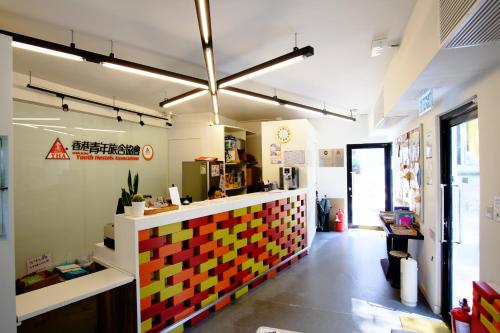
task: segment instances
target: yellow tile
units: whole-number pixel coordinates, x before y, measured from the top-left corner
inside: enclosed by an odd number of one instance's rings
[[[139,254],[139,264],[141,264],[146,263],[150,261],[150,251],[146,251]]]
[[[271,222],[271,228],[275,228],[279,226],[281,224],[281,220],[279,219],[277,220],[275,220]]]
[[[201,306],[204,307],[210,304],[218,299],[218,295],[216,294],[211,294],[205,299],[201,302]]]
[[[183,333],[184,331],[184,324],[182,324],[180,325],[174,329],[168,332],[171,333]]]
[[[263,233],[262,232],[252,235],[250,239],[250,243],[255,243],[262,239],[263,237]]]
[[[286,228],[284,231],[284,236],[287,236],[292,233],[292,232],[291,228]]]
[[[211,287],[212,287],[217,284],[218,279],[217,276],[213,276],[211,277],[210,277],[206,280],[202,282],[201,281],[200,287],[200,291],[203,291]]]
[[[253,213],[258,212],[263,210],[263,208],[262,204],[258,204],[258,205],[251,206],[250,209],[250,213]]]
[[[227,235],[222,238],[222,245],[225,246],[230,244],[234,244],[237,239],[237,236],[235,235]]]
[[[172,265],[168,265],[159,270],[160,279],[162,282],[166,278],[181,272],[182,270],[182,262],[179,262],[179,263]]]
[[[163,301],[182,292],[183,288],[183,283],[181,282],[178,283],[172,286],[164,288],[160,290],[160,300]]]
[[[245,239],[237,240],[235,242],[234,249],[237,250],[247,245],[247,243],[248,239],[246,237]]]
[[[158,234],[159,236],[163,236],[169,234],[170,234],[181,231],[182,229],[182,222],[176,222],[178,223],[174,223],[158,227]]]
[[[152,328],[152,318],[150,318],[146,320],[142,322],[141,323],[141,332],[144,333]]]
[[[288,254],[288,250],[286,249],[282,249],[280,252],[279,257],[281,258],[287,255]]]
[[[222,259],[222,263],[225,263],[230,261],[236,258],[237,254],[237,251],[231,251],[223,255]]]
[[[216,230],[213,234],[213,240],[215,240],[222,239],[224,236],[229,235],[229,229],[219,229],[221,230]]]
[[[237,291],[236,290],[235,297],[237,299],[246,294],[247,292],[248,294],[248,285],[242,288]]]
[[[200,265],[200,272],[204,272],[216,267],[218,262],[217,263],[217,258],[213,258],[205,262]]]
[[[193,229],[185,229],[171,234],[172,239],[172,243],[176,243],[193,238]]]
[[[248,229],[248,227],[247,223],[240,223],[242,224],[238,224],[233,227],[233,233],[235,234],[239,233]]]
[[[242,263],[242,270],[245,270],[251,267],[254,263],[254,259],[252,258],[249,259]]]
[[[233,217],[237,217],[242,216],[247,214],[247,207],[243,207],[245,208],[240,208],[233,211]]]
[[[280,251],[280,247],[276,246],[273,248],[272,247],[271,254],[273,255],[278,254]]]
[[[154,281],[149,284],[148,285],[141,288],[140,289],[140,297],[143,298],[149,296],[158,292],[160,292],[161,286],[162,288],[162,283],[159,281]]]
[[[261,218],[256,219],[252,220],[250,226],[253,228],[257,227],[263,224],[263,219]]]

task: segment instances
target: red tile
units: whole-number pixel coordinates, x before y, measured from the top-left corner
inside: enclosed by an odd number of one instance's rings
[[[208,253],[204,253],[197,256],[191,257],[189,260],[189,267],[193,267],[198,266],[202,263],[207,261],[209,256]]]
[[[202,236],[197,236],[186,241],[185,241],[187,245],[188,248],[192,248],[197,247],[209,241],[209,236],[207,235],[200,235]]]
[[[204,216],[206,217],[202,217],[189,220],[185,222],[186,226],[186,229],[192,229],[208,224],[209,221],[208,216]]]
[[[169,257],[169,264],[174,264],[187,260],[193,256],[193,249],[187,249],[180,252],[176,253]]]
[[[139,243],[139,253],[140,253],[154,249],[160,248],[164,244],[164,240],[163,237],[156,237],[141,241]]]

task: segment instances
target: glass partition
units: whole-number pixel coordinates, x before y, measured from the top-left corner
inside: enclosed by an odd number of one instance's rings
[[[51,254],[53,263],[57,264],[91,254],[94,244],[103,241],[103,226],[112,222],[122,187],[126,187],[128,171],[139,174],[139,193],[156,196],[167,195],[167,129],[133,123],[79,112],[64,112],[60,109],[21,102],[14,102],[14,194],[15,198],[14,213],[16,264],[16,276],[23,276],[26,271],[26,260],[47,253]]]
[[[8,150],[7,152],[8,144],[8,140],[7,136],[0,136],[0,240],[5,239],[6,237],[6,227],[8,220],[8,184],[8,176],[7,172],[8,166]]]

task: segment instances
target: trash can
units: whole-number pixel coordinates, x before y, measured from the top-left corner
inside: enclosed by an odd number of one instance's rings
[[[418,268],[417,261],[411,258],[405,258],[400,260],[401,274],[401,291],[400,289],[401,297],[401,302],[407,306],[414,307],[417,305],[418,293],[418,288],[417,284],[418,280]]]

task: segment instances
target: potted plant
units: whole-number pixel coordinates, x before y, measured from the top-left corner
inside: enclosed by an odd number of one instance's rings
[[[144,197],[140,194],[135,194],[132,198],[132,216],[135,217],[140,217],[144,215],[145,203]]]
[[[137,194],[138,190],[138,186],[139,178],[137,172],[132,181],[132,176],[130,170],[129,170],[127,182],[128,184],[128,193],[124,188],[120,189],[122,190],[121,199],[120,197],[121,202],[124,207],[125,216],[126,215],[131,215],[132,207],[132,200],[133,196]]]

